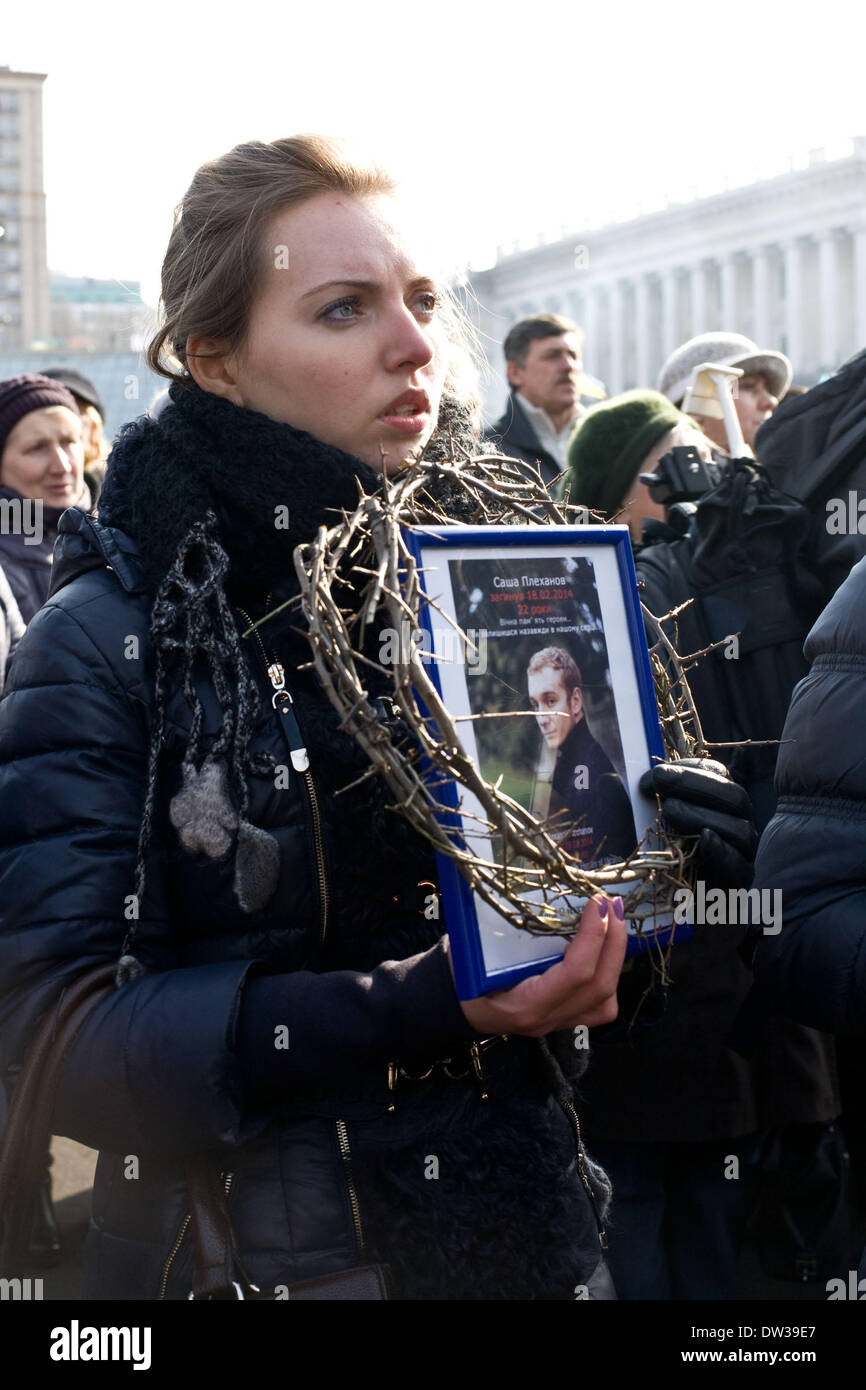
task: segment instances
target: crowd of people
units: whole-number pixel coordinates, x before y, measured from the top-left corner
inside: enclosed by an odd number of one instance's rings
[[[671,354],[656,381],[586,409],[581,403],[583,332],[570,320],[544,313],[513,324],[503,344],[510,397],[503,416],[482,433],[466,376],[466,341],[457,313],[403,231],[392,181],[314,136],[241,146],[198,171],[178,214],[163,266],[162,322],[148,355],[170,389],[109,448],[100,394],[80,371],[57,368],[0,382],[0,1059],[9,1095],[34,1028],[84,966],[117,961],[117,990],[88,1016],[66,1062],[56,1103],[56,1129],[100,1151],[88,1248],[86,1297],[185,1298],[195,1274],[192,1242],[184,1239],[189,1159],[204,1152],[230,1188],[239,1278],[262,1290],[384,1266],[394,1298],[735,1298],[745,1233],[753,1232],[769,1272],[794,1284],[845,1274],[855,1254],[862,1161],[850,1048],[866,1026],[865,876],[859,836],[866,794],[856,712],[866,657],[858,526],[824,564],[828,497],[847,496],[866,451],[853,402],[866,374],[859,357],[821,387],[793,395],[791,362],[734,331],[700,333]],[[629,529],[642,601],[659,618],[677,609],[676,630],[710,757],[660,765],[646,773],[669,826],[697,840],[699,871],[709,883],[781,888],[785,920],[774,935],[754,921],[703,924],[673,949],[661,980],[648,952],[626,958],[622,900],[596,895],[559,965],[505,992],[458,1001],[443,926],[422,910],[436,873],[429,847],[388,809],[388,794],[326,701],[290,609],[262,625],[258,652],[239,633],[297,594],[291,554],[322,522],[419,456],[440,457],[457,444],[471,455],[491,446],[531,467],[558,497]],[[533,659],[527,690],[558,779],[594,741],[573,656],[551,645]],[[30,1229],[30,1259],[49,1263],[61,1255],[47,1153]],[[736,429],[691,389],[706,363],[736,370]],[[289,741],[295,774],[288,789],[273,782]],[[571,1041],[578,1025],[590,1028],[589,1065]],[[263,248],[286,244],[289,267],[275,265]],[[142,1161],[136,1182],[123,1180],[129,1154]]]

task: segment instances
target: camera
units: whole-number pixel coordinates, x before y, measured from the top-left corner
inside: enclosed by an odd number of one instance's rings
[[[646,484],[654,501],[664,505],[667,523],[680,534],[687,531],[697,503],[703,495],[718,485],[721,479],[720,466],[716,463],[705,463],[695,446],[676,446],[659,460],[654,473],[640,474],[640,481]]]

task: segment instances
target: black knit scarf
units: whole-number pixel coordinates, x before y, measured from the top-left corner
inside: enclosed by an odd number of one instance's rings
[[[155,658],[154,720],[136,874],[136,895],[143,901],[146,858],[154,815],[169,663],[192,712],[190,735],[184,759],[182,788],[171,801],[170,817],[186,852],[218,860],[235,853],[234,892],[244,912],[260,911],[274,894],[279,870],[279,849],[272,835],[247,820],[249,759],[248,747],[259,704],[257,688],[242,651],[226,587],[238,603],[248,595],[262,599],[277,583],[293,576],[293,550],[357,505],[360,489],[371,494],[383,484],[380,475],[359,459],[298,430],[197,388],[174,383],[168,404],[158,418],[142,417],[123,429],[110,458],[99,506],[99,521],[129,533],[138,544],[146,587],[152,598],[150,636]],[[436,429],[423,454],[427,459],[445,459],[477,445],[467,408],[446,396]],[[222,709],[222,726],[214,745],[202,756],[203,709],[194,670],[203,659]],[[118,975],[119,984],[141,971],[133,954],[134,924],[127,935]],[[446,482],[436,500],[448,508]]]
[[[292,571],[292,552],[299,541],[311,539],[320,523],[334,525],[341,507],[355,508],[359,481],[367,492],[378,486],[378,477],[365,463],[302,432],[195,387],[185,389],[174,383],[170,390],[170,401],[157,420],[144,416],[125,428],[113,449],[99,503],[99,520],[130,533],[140,548],[148,590],[156,593],[191,526],[213,512],[220,543],[228,555],[233,579],[251,590],[266,592],[277,578]]]

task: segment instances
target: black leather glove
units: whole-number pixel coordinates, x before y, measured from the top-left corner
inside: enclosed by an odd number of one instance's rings
[[[724,765],[713,760],[693,758],[659,763],[642,775],[639,785],[641,792],[659,797],[663,820],[678,835],[699,837],[699,854],[708,877],[721,887],[749,887],[752,881],[754,859],[759,838],[748,793],[731,778]]]

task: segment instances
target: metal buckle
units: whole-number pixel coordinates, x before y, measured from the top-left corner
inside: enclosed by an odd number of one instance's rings
[[[421,1081],[429,1078],[436,1067],[441,1067],[445,1075],[451,1079],[463,1079],[473,1071],[480,1088],[480,1098],[485,1101],[490,1098],[484,1084],[485,1080],[480,1055],[499,1042],[508,1040],[508,1035],[494,1035],[468,1045],[468,1062],[463,1070],[452,1070],[454,1066],[460,1064],[458,1059],[450,1057],[443,1059],[436,1059],[427,1070],[419,1074],[412,1074],[406,1071],[398,1061],[389,1061],[387,1065],[387,1087],[390,1099],[387,1108],[387,1113],[394,1113],[396,1108],[393,1097],[399,1078],[411,1081]]]

